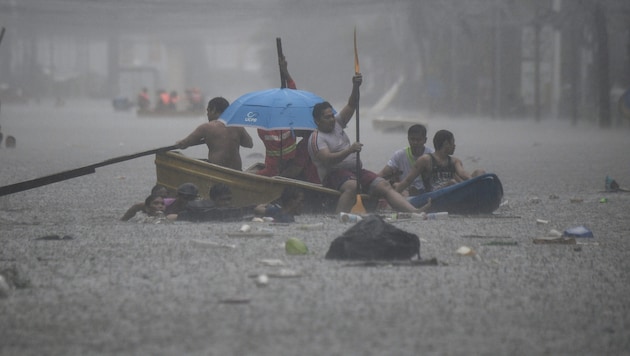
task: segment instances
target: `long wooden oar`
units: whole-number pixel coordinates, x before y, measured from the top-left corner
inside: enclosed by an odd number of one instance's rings
[[[357,214],[365,214],[367,211],[364,206],[362,202],[361,193],[361,169],[360,152],[356,152],[356,167],[357,189],[356,204],[351,208],[351,212]],[[359,112],[359,106],[360,92],[357,88],[356,103],[355,101],[356,109],[356,141],[360,143],[359,130],[359,123],[360,119]],[[355,74],[359,75],[360,69],[358,55],[356,35],[356,26],[354,29],[354,58]]]
[[[123,156],[112,158],[101,162],[78,168],[38,178],[9,185],[0,187],[0,196],[7,195],[31,189],[50,184],[78,177],[90,174],[95,173],[95,169],[101,167],[145,156],[177,149],[177,146],[172,145]]]

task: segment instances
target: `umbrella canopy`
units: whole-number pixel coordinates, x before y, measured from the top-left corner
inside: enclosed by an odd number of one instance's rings
[[[317,129],[312,116],[312,110],[315,104],[326,101],[320,97],[310,92],[295,89],[283,88],[276,88],[248,93],[238,98],[224,111],[219,119],[228,126],[240,126],[255,127],[267,130],[287,129],[292,130],[313,130]]]

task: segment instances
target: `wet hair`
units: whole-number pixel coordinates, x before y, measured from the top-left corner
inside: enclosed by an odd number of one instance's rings
[[[207,109],[213,109],[220,113],[224,113],[223,112],[229,105],[229,103],[225,98],[221,97],[215,97],[208,102]]]
[[[454,136],[453,133],[447,130],[440,130],[435,133],[433,140],[433,144],[436,151],[437,150],[441,149],[441,148],[445,142],[454,140]]]
[[[181,185],[180,185],[177,190],[177,195],[181,197],[189,200],[193,200],[197,197],[198,193],[198,189],[196,185],[192,183],[185,183]]]
[[[280,201],[283,206],[287,204],[289,202],[299,197],[300,194],[303,194],[302,190],[297,187],[289,186],[285,188],[284,189],[280,197]]]
[[[162,198],[162,196],[155,194],[150,194],[145,200],[145,207],[149,207],[154,200],[158,198]]]
[[[226,195],[231,194],[231,188],[227,185],[223,183],[219,183],[214,185],[209,189],[209,196],[213,201],[217,199],[222,196]]]
[[[161,190],[163,189],[167,191],[168,194],[168,190],[165,186],[158,184],[156,184],[151,190],[151,194],[156,194]]]
[[[417,134],[419,134],[423,136],[424,137],[426,137],[427,133],[427,130],[425,126],[420,124],[415,124],[408,128],[408,135]]]
[[[313,108],[312,115],[315,120],[319,119],[322,115],[324,110],[328,109],[328,108],[332,109],[332,105],[328,102],[327,101],[320,103],[316,104]]]

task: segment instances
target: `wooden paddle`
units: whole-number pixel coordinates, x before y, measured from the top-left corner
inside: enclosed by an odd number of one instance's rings
[[[101,167],[145,156],[177,149],[177,146],[172,145],[123,156],[112,158],[101,162],[78,168],[34,179],[0,187],[0,196],[7,195],[31,189],[50,184],[90,174],[95,173],[95,169]]]
[[[281,88],[286,88],[287,86],[287,81],[285,77],[285,75],[280,64],[280,60],[284,57],[282,49],[281,38],[277,36],[276,41],[277,49],[277,53],[279,61],[280,72],[281,84]]]
[[[355,205],[351,208],[351,212],[357,214],[363,214],[368,213],[364,206],[362,202],[361,193],[361,167],[360,154],[358,151],[356,154],[356,167],[357,189],[357,194],[356,201]],[[355,75],[358,75],[360,73],[360,69],[358,55],[356,35],[356,25],[354,31],[354,59]],[[356,104],[356,141],[359,142],[360,141],[359,132],[359,125],[360,118],[359,105],[360,93],[357,89]]]

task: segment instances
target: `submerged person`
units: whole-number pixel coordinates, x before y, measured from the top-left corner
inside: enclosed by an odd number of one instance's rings
[[[454,184],[485,174],[484,170],[478,169],[470,173],[465,170],[461,160],[452,156],[455,150],[455,139],[453,133],[447,130],[440,130],[434,135],[433,142],[435,149],[435,153],[426,154],[418,158],[414,164],[410,172],[404,180],[395,185],[395,189],[400,192],[407,188],[417,177],[421,177],[426,191],[428,192],[435,191]]]
[[[426,146],[427,136],[427,130],[425,126],[420,124],[415,124],[408,129],[407,136],[409,146],[405,148],[397,150],[388,161],[384,168],[377,174],[391,182],[389,183],[398,183],[408,175],[416,161],[420,157],[424,154],[433,153],[434,149]],[[421,177],[417,177],[409,186],[408,189],[402,192],[404,195],[413,196],[421,194],[425,192],[424,186]]]
[[[135,204],[128,209],[120,220],[123,221],[127,221],[134,217],[138,212],[145,211],[146,213],[146,205],[143,201]],[[161,185],[155,185],[151,190],[151,195],[157,195],[161,196],[165,200],[168,196],[168,192],[167,188]]]
[[[363,145],[359,142],[351,143],[344,129],[354,114],[362,78],[361,74],[356,74],[353,78],[353,87],[352,92],[345,107],[335,116],[331,105],[328,101],[316,104],[313,109],[313,117],[318,129],[311,134],[308,147],[310,155],[318,171],[318,175],[324,186],[341,192],[335,212],[349,212],[356,202],[357,190],[357,153],[361,151]],[[427,206],[418,209],[412,205],[384,179],[373,172],[362,168],[359,161],[361,181],[360,185],[363,191],[376,198],[384,197],[393,209],[405,212],[419,212],[427,210]]]
[[[219,183],[212,186],[209,191],[209,199],[190,201],[179,213],[167,215],[168,219],[172,220],[198,222],[217,221],[234,221],[241,220],[246,216],[251,216],[255,206],[235,207],[231,207],[232,197],[232,192],[229,186],[223,183]]]
[[[176,197],[165,209],[164,213],[167,215],[176,214],[184,210],[187,204],[192,201],[196,200],[198,197],[198,188],[195,184],[191,183],[184,183],[179,186],[177,190]]]
[[[279,200],[279,204],[257,205],[254,210],[255,215],[262,217],[270,217],[274,219],[274,222],[283,223],[288,223],[295,222],[295,215],[300,215],[302,211],[304,198],[304,193],[301,189],[291,186],[287,186],[283,191]]]
[[[141,223],[150,223],[157,224],[166,222],[170,221],[165,217],[164,212],[165,208],[163,199],[160,195],[152,194],[146,198],[144,203],[145,207],[129,220],[129,221]]]
[[[240,147],[253,148],[253,141],[251,137],[243,127],[227,126],[218,119],[225,109],[229,106],[229,102],[225,99],[221,97],[215,97],[208,102],[207,109],[208,122],[200,125],[190,134],[185,138],[177,142],[176,146],[181,149],[204,142],[208,148],[208,162],[222,166],[238,170],[242,170],[242,162],[240,154]]]

